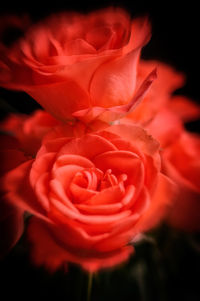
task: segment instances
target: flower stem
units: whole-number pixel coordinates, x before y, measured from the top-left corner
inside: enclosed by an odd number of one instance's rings
[[[88,282],[87,297],[87,301],[90,301],[91,299],[92,284],[93,277],[93,273],[91,271],[88,276]]]

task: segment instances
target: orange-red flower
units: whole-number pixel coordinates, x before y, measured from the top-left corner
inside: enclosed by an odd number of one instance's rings
[[[197,115],[199,108],[193,104],[188,102],[187,108],[195,108],[187,111],[183,114],[181,110],[179,115],[166,108],[160,111],[150,124],[148,126],[149,131],[161,144],[162,149],[161,153],[162,159],[163,172],[177,184],[177,192],[174,199],[173,205],[167,220],[168,223],[177,228],[187,231],[195,231],[200,230],[200,188],[199,184],[200,168],[200,137],[199,135],[187,132],[184,128],[180,117],[189,119]],[[183,107],[182,102],[180,102],[180,107]]]
[[[129,15],[121,9],[110,8],[85,15],[74,13],[64,13],[53,16],[34,26],[26,33],[25,37],[17,42],[12,48],[3,50],[0,57],[1,70],[0,75],[0,85],[10,89],[24,90],[29,94],[56,118],[65,122],[79,119],[88,124],[95,120],[107,122],[117,119],[132,109],[141,98],[155,77],[155,72],[147,78],[136,93],[137,67],[141,49],[148,41],[150,37],[150,28],[147,18],[139,18],[131,21]]]
[[[12,247],[13,247],[23,233],[24,218],[23,217],[24,210],[16,205],[18,204],[11,204],[7,198],[6,198],[4,189],[2,186],[2,182],[6,173],[9,171],[14,169],[22,163],[26,161],[30,160],[30,156],[35,156],[41,145],[41,142],[44,135],[55,126],[59,124],[59,122],[46,112],[39,109],[30,116],[21,114],[13,114],[0,123],[0,129],[2,133],[0,136],[1,149],[0,150],[0,223],[0,234],[1,238],[0,249],[0,257],[4,255]]]
[[[172,179],[173,179],[178,186],[177,196],[168,219],[168,223],[175,227],[188,231],[195,231],[200,230],[200,160],[200,136],[196,134],[192,134],[185,131],[183,131],[179,138],[166,149],[163,155],[163,165],[165,173]]]
[[[27,160],[27,159],[24,155],[20,150],[18,141],[14,137],[6,135],[1,134],[0,137],[1,146],[0,153],[0,235],[1,239],[0,244],[0,258],[6,254],[17,242],[21,236],[23,232],[23,227],[24,223],[23,218],[23,210],[15,205],[8,202],[5,196],[5,192],[2,186],[2,180],[6,173],[11,170],[15,168]]]
[[[27,162],[7,174],[4,183],[7,190],[7,199],[36,216],[31,219],[28,230],[29,238],[32,243],[32,257],[36,264],[46,264],[49,268],[54,269],[61,265],[64,261],[70,261],[79,264],[87,270],[93,271],[118,264],[127,259],[134,249],[129,243],[134,239],[137,234],[156,226],[166,213],[171,201],[172,186],[168,179],[160,173],[160,165],[159,144],[141,128],[137,126],[121,125],[115,125],[102,132],[84,135],[76,138],[71,136],[71,127],[58,127],[46,136],[35,160]]]
[[[42,110],[38,110],[30,115],[20,114],[12,114],[7,117],[4,121],[0,123],[0,130],[6,134],[11,136],[15,138],[18,142],[18,146],[15,147],[19,149],[25,154],[30,156],[35,156],[37,152],[41,146],[41,141],[45,134],[49,131],[56,126],[61,123],[48,113]],[[9,160],[5,160],[5,164],[8,164]]]

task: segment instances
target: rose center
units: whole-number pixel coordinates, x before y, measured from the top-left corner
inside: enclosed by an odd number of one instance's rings
[[[101,170],[97,169],[85,169],[85,170],[77,172],[72,181],[70,185],[70,193],[72,198],[74,202],[78,202],[78,203],[87,201],[89,199],[93,196],[105,189],[118,185],[124,189],[124,183],[127,179],[127,175],[122,173],[119,177],[113,174],[111,169],[106,170],[105,174]]]

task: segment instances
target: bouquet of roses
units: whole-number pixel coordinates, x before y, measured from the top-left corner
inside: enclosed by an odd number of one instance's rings
[[[163,63],[156,61],[145,61],[140,58],[142,48],[150,41],[151,27],[148,19],[144,17],[133,19],[122,9],[109,8],[87,14],[63,13],[51,16],[39,23],[29,27],[25,35],[11,46],[0,44],[0,85],[5,88],[24,91],[36,100],[44,109],[35,111],[32,115],[12,114],[2,121],[0,125],[2,146],[1,151],[1,199],[0,206],[2,242],[1,255],[16,244],[26,227],[26,234],[31,244],[31,259],[37,265],[44,265],[53,272],[67,263],[74,263],[91,273],[118,265],[128,260],[134,251],[134,245],[143,238],[145,233],[157,227],[164,222],[176,228],[188,231],[198,231],[200,227],[200,136],[187,131],[184,126],[184,122],[199,118],[200,108],[191,100],[183,96],[172,96],[173,92],[184,84],[184,76]],[[19,20],[12,20],[15,26],[22,26]],[[29,217],[24,223],[24,215]]]

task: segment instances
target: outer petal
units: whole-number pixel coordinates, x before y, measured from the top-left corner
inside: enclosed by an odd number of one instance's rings
[[[30,241],[32,244],[32,258],[35,264],[39,265],[44,264],[49,269],[54,271],[63,264],[69,261],[76,263],[80,265],[85,269],[90,272],[94,272],[101,268],[106,268],[114,266],[123,262],[127,260],[133,251],[133,247],[129,246],[122,248],[116,251],[110,252],[100,253],[96,252],[89,254],[89,256],[78,250],[70,250],[70,248],[65,249],[61,246],[57,244],[55,240],[52,237],[51,229],[49,228],[43,223],[39,219],[32,218],[28,229],[28,233]]]
[[[160,174],[158,183],[157,188],[151,201],[149,208],[139,220],[134,229],[135,233],[135,235],[142,232],[147,231],[157,226],[168,214],[174,200],[176,191],[176,187],[172,181],[168,178],[162,174]]]
[[[114,106],[110,108],[97,107],[93,107],[88,109],[78,111],[72,114],[75,117],[87,125],[90,130],[90,131],[94,131],[96,129],[102,128],[107,126],[107,124],[124,117],[126,115],[134,110],[137,105],[138,105],[145,95],[156,77],[156,70],[153,70],[147,77],[139,88],[136,92],[132,99],[126,104],[117,106]],[[101,122],[96,124],[96,120],[97,121]]]
[[[60,124],[57,120],[53,118],[53,116],[42,110],[37,110],[30,116],[23,114],[10,114],[0,125],[1,130],[4,132],[8,132],[16,137],[18,141],[18,149],[22,149],[24,153],[33,156],[37,153],[38,149],[40,148],[42,139],[46,133],[56,126]]]
[[[151,37],[151,26],[149,21],[147,17],[139,17],[141,18],[137,18],[132,21],[131,31],[131,35],[128,43],[123,49],[124,54],[129,53],[134,49],[139,48],[144,46],[147,44]]]
[[[158,75],[157,79],[154,81],[152,86],[148,93],[145,96],[141,104],[133,111],[127,117],[139,123],[145,124],[149,123],[156,115],[169,101],[172,92],[178,88],[184,85],[184,76],[171,68],[171,67],[162,63],[158,61],[148,61],[140,60],[138,68],[137,81],[137,85],[140,85],[143,80],[149,73],[152,69],[156,67]]]
[[[3,189],[7,192],[6,197],[6,199],[8,199],[10,203],[20,208],[25,211],[27,211],[41,217],[41,218],[45,218],[45,210],[35,197],[32,189],[29,182],[29,174],[32,164],[32,160],[30,160],[20,165],[16,168],[7,173],[3,180]]]
[[[179,118],[172,112],[167,109],[161,109],[152,121],[146,127],[146,128],[152,135],[154,137],[160,142],[161,146],[161,147],[165,147],[169,145],[177,140],[181,134],[183,129],[183,126]]]
[[[169,95],[170,92],[170,94],[177,89],[183,86],[185,82],[185,76],[181,73],[175,70],[170,66],[164,63],[159,61],[149,60],[140,60],[139,66],[138,69],[138,76],[139,80],[146,77],[152,69],[156,67],[157,68],[158,76],[157,80],[155,82],[152,90],[156,91],[158,95],[163,95],[164,93]]]
[[[192,180],[190,183],[189,179],[184,178],[184,177],[169,161],[164,158],[164,167],[165,173],[173,179],[177,185],[177,191],[174,202],[173,201],[173,206],[166,219],[167,223],[174,227],[181,229],[185,231],[200,231],[200,192],[198,188]],[[190,171],[191,176],[193,176],[193,170]],[[183,163],[186,164],[186,161]],[[196,178],[199,179],[199,177]]]
[[[180,189],[178,193],[177,192],[176,200],[170,213],[166,220],[168,224],[169,224],[173,227],[184,230],[185,231],[199,231],[200,229],[200,197],[199,193],[194,190],[193,190],[188,186],[183,185],[182,187],[180,184],[179,189]]]
[[[191,100],[183,96],[173,96],[168,103],[168,108],[172,111],[178,116],[185,122],[191,121],[200,118],[200,107],[198,104]]]
[[[90,100],[89,96],[86,91],[85,91],[75,82],[70,78],[63,80],[60,82],[50,84],[42,85],[38,85],[30,87],[25,88],[25,91],[33,97],[38,102],[51,114],[56,118],[61,121],[65,122],[73,120],[72,113],[78,109],[82,109],[86,108],[90,106]]]
[[[146,18],[142,19],[142,18],[133,21],[130,40],[128,44],[123,48],[124,55],[118,59],[112,61],[101,65],[97,70],[93,76],[90,87],[90,93],[92,100],[92,105],[97,106],[110,107],[127,103],[133,96],[136,84],[136,70],[141,49],[148,41],[150,37],[150,27],[148,22]]]
[[[159,143],[146,131],[141,127],[136,125],[124,124],[120,124],[118,125],[114,125],[108,128],[107,129],[108,132],[115,134],[121,137],[125,140],[129,141],[135,145],[141,152],[150,156],[153,156],[157,154],[159,150]]]
[[[136,81],[136,69],[140,53],[140,49],[138,49],[126,55],[102,65],[95,73],[92,81],[90,87],[90,93],[93,106],[111,107],[114,106],[125,104],[130,101],[133,95],[135,89]]]
[[[79,155],[87,158],[91,160],[99,154],[104,153],[102,152],[117,150],[115,146],[108,140],[101,137],[100,136],[91,134],[92,135],[86,135],[80,138],[74,139],[73,139],[67,143],[61,149],[59,153],[59,156],[67,154]]]

